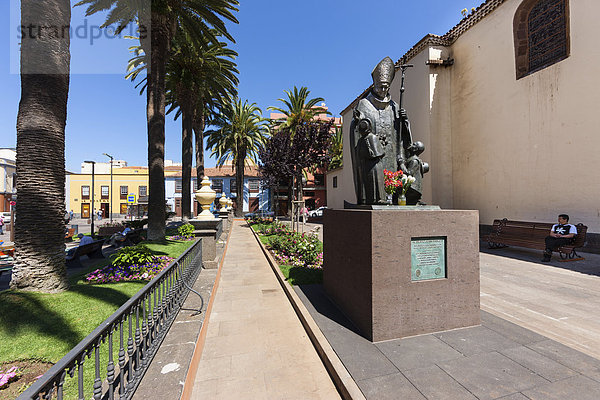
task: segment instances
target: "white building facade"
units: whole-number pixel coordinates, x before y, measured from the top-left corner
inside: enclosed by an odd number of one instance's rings
[[[270,206],[269,201],[269,193],[268,189],[262,186],[258,172],[258,168],[254,166],[250,167],[247,166],[244,172],[243,197],[244,198],[243,207],[243,212],[252,212],[260,210],[269,210]],[[205,175],[208,176],[211,182],[211,188],[217,192],[216,204],[222,195],[228,198],[235,199],[237,195],[235,185],[236,178],[234,172],[229,165],[222,168],[205,168]],[[165,167],[165,191],[167,203],[171,209],[177,216],[181,216],[182,181],[181,172],[181,166],[175,167]],[[191,190],[193,214],[196,215],[202,211],[201,208],[195,200],[194,193],[197,187],[196,174],[195,168],[192,169]]]

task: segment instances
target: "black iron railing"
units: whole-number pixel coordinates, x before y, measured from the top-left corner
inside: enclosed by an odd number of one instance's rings
[[[88,399],[130,399],[164,338],[201,270],[202,264],[202,246],[200,238],[183,254],[123,305],[52,367],[30,387],[19,396],[17,400],[77,398],[81,400]],[[83,369],[93,366],[93,374]]]

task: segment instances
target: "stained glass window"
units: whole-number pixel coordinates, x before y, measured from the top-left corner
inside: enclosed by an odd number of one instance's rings
[[[568,57],[569,55],[568,0],[524,0],[516,11],[514,22],[516,71],[518,79],[547,67]]]
[[[567,45],[565,4],[563,0],[541,0],[531,10],[528,21],[529,73],[536,71],[563,59],[567,56]]]

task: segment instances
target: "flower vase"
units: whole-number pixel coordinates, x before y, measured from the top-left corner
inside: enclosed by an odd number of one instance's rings
[[[398,205],[403,206],[407,205],[406,204],[406,196],[404,194],[400,194],[398,198]]]

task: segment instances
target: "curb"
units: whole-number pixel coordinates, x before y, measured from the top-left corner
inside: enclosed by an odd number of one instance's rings
[[[229,242],[231,235],[233,224],[230,225],[227,240],[219,265],[215,280],[205,314],[204,321],[197,339],[191,361],[189,366],[180,400],[190,400],[193,391],[194,383],[206,338],[209,321],[212,308],[220,280],[221,272],[224,261],[227,251]]]
[[[286,280],[277,263],[270,253],[262,243],[257,233],[248,225],[262,250],[278,280],[301,322],[311,341],[338,391],[344,400],[365,400],[365,397],[327,340],[310,314],[300,299],[291,286]]]

